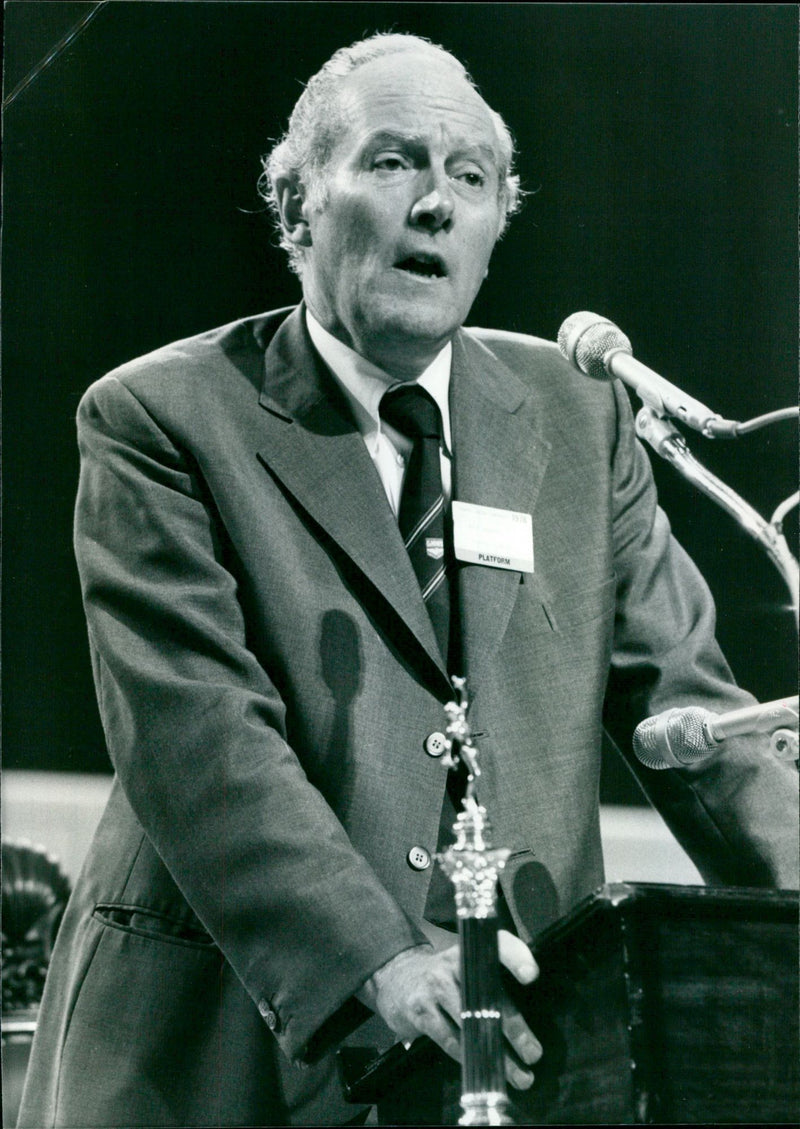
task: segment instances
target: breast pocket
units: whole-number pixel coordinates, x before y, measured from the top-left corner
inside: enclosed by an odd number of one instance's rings
[[[548,601],[543,601],[554,630],[561,631],[613,615],[616,604],[616,577],[611,577],[599,585],[593,585],[567,592],[562,592]]]

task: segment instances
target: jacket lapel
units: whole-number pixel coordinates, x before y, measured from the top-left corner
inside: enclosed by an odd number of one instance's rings
[[[410,561],[375,468],[335,383],[316,356],[305,326],[303,305],[286,319],[268,345],[260,403],[265,409],[260,459],[322,530],[342,549],[390,607],[442,676],[444,694],[450,689],[433,628]],[[454,339],[451,403],[454,462],[454,498],[473,503],[532,514],[550,452],[531,390],[476,337],[460,331]],[[520,585],[519,572],[473,565],[460,566],[460,604],[467,671],[472,667],[471,654],[485,659],[497,649],[506,629]]]
[[[454,340],[451,404],[455,471],[454,497],[461,501],[533,514],[551,447],[543,435],[543,419],[536,411],[535,395],[518,377],[475,337],[461,331]],[[460,566],[460,598],[466,671],[474,670],[478,656],[481,665],[497,648],[505,632],[520,586],[520,572],[469,564]]]
[[[302,305],[281,325],[266,350],[265,375],[260,400],[264,413],[264,439],[258,456],[303,509],[347,555],[390,606],[439,671],[444,682],[442,693],[449,692],[446,672],[419,585],[376,470],[337,387],[317,357],[306,331]]]

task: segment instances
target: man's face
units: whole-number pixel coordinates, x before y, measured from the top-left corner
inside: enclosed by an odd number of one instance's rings
[[[504,215],[499,198],[498,141],[487,106],[456,69],[410,51],[365,63],[343,82],[341,107],[346,125],[334,148],[325,176],[326,195],[320,208],[304,207],[310,239],[304,258],[303,289],[309,308],[325,328],[367,358],[398,375],[416,376],[463,323],[484,278]]]

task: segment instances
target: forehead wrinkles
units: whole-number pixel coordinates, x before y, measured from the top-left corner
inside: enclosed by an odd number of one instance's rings
[[[398,132],[423,139],[457,140],[462,145],[486,144],[498,156],[498,141],[494,124],[486,103],[456,70],[432,74],[430,68],[411,67],[404,73],[382,73],[369,65],[351,74],[341,93],[340,109],[347,127],[341,140],[346,144],[364,136],[381,131]]]
[[[356,126],[371,133],[381,130],[388,132],[398,132],[423,139],[455,139],[468,144],[490,144],[492,148],[496,147],[493,127],[488,115],[480,113],[477,108],[467,107],[460,100],[444,97],[394,98],[388,95],[374,100],[366,109],[365,113],[354,112],[352,119]]]

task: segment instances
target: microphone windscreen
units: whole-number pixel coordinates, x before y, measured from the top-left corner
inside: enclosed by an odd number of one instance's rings
[[[571,314],[562,324],[558,333],[558,346],[563,356],[583,373],[597,380],[606,381],[612,378],[604,363],[604,359],[611,350],[621,350],[632,355],[632,346],[625,334],[613,323],[599,315],[586,311]]]
[[[685,709],[674,709],[646,719],[637,726],[633,736],[633,749],[638,760],[647,767],[658,770],[673,767],[681,767],[697,763],[707,758],[716,748],[716,744],[710,740],[704,729],[704,722],[714,715],[701,707],[689,707]]]

